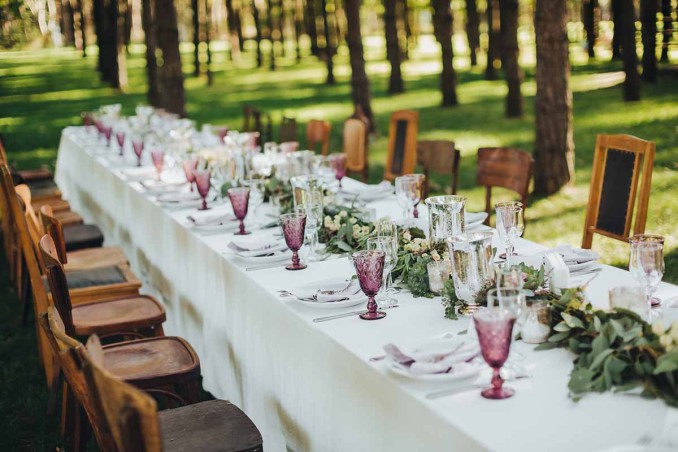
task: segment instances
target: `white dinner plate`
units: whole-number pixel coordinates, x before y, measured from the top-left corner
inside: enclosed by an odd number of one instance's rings
[[[241,255],[238,253],[232,253],[244,262],[250,264],[264,264],[284,261],[288,259],[291,263],[292,256],[292,252],[289,250],[275,250],[263,255],[257,256],[253,256]]]
[[[368,299],[360,289],[359,282],[355,281],[346,295],[350,299],[343,301],[322,302],[310,301],[303,301],[291,296],[286,298],[304,306],[319,309],[334,309],[350,307],[367,303]],[[298,296],[303,298],[315,294],[319,290],[343,290],[348,284],[348,280],[341,278],[330,278],[300,285],[292,289],[291,292]]]
[[[469,363],[458,364],[459,369],[449,373],[442,374],[414,374],[410,372],[408,368],[387,357],[384,361],[384,365],[392,372],[397,375],[402,376],[415,381],[437,383],[460,381],[476,377],[485,366],[475,360]],[[441,350],[457,348],[461,342],[469,342],[474,340],[467,337],[453,336],[455,337],[440,337],[427,341],[421,345],[428,348],[432,346]],[[418,350],[417,346],[413,350]]]
[[[227,232],[232,232],[237,230],[239,226],[239,221],[226,221],[221,223],[215,224],[196,224],[192,225],[192,229],[201,232],[216,232],[220,231]]]

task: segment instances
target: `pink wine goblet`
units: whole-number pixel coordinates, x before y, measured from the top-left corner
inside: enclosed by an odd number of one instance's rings
[[[512,388],[503,387],[504,381],[500,375],[500,369],[508,358],[512,337],[512,331],[515,319],[509,310],[502,307],[489,307],[475,312],[473,317],[483,357],[493,371],[490,387],[485,389],[480,393],[484,397],[490,399],[504,399],[513,396],[515,392]]]
[[[159,181],[161,180],[161,175],[164,165],[164,160],[165,154],[164,150],[160,149],[152,149],[151,152],[151,157],[152,161],[157,173],[156,180]]]
[[[307,268],[307,265],[300,263],[298,252],[303,244],[305,235],[306,217],[305,213],[294,212],[281,215],[280,217],[280,221],[285,241],[289,249],[293,251],[292,259],[292,263],[286,266],[286,270],[301,270]]]
[[[102,125],[103,129],[102,128],[104,136],[106,139],[106,146],[109,147],[110,147],[110,143],[112,132],[112,127],[108,126],[103,126]]]
[[[360,315],[360,318],[366,320],[377,320],[385,317],[387,313],[377,310],[378,306],[375,300],[375,297],[381,289],[385,259],[385,252],[377,250],[366,250],[356,252],[352,254],[352,258],[361,289],[368,298],[367,308],[367,312]]]
[[[119,155],[122,156],[123,154],[125,139],[125,133],[121,131],[117,131],[115,135],[119,148]]]
[[[248,187],[234,187],[236,188],[231,188],[227,191],[229,199],[231,203],[234,214],[239,221],[239,231],[234,234],[236,235],[247,235],[251,233],[245,230],[244,220],[248,212],[249,197],[250,191]]]
[[[137,158],[137,166],[140,167],[141,165],[141,161],[142,155],[144,148],[144,144],[143,140],[139,139],[133,139],[132,142],[133,151]]]
[[[190,186],[190,191],[193,192],[194,190],[193,184],[195,181],[195,173],[194,173],[197,168],[198,163],[199,162],[195,159],[190,158],[183,161],[182,164],[186,179]]]
[[[210,189],[211,173],[209,169],[194,170],[195,180],[198,192],[202,198],[202,204],[199,210],[208,210],[209,208],[207,205],[207,197]]]
[[[336,178],[339,182],[339,188],[342,188],[342,180],[346,175],[346,154],[335,154],[330,156],[330,163],[333,170]]]

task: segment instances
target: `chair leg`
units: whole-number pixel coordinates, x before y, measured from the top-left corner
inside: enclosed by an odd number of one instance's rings
[[[195,379],[184,384],[185,398],[188,404],[194,404],[199,402],[199,397],[200,391],[199,380]]]

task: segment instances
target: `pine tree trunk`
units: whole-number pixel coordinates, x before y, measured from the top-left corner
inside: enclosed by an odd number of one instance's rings
[[[81,50],[84,58],[87,55],[86,50],[87,43],[86,30],[86,19],[84,14],[83,5],[83,0],[76,0],[76,7],[78,20],[79,42],[79,50]]]
[[[270,48],[269,69],[273,71],[276,69],[275,52],[275,44],[273,36],[274,32],[274,20],[273,15],[274,13],[273,0],[267,0],[267,14],[266,12],[267,26],[268,37],[270,44]]]
[[[487,0],[486,7],[486,13],[488,28],[488,39],[487,60],[485,74],[485,78],[488,80],[496,80],[497,78],[496,64],[500,62],[500,51],[499,47],[500,33],[499,7],[498,0]]]
[[[479,17],[476,0],[466,0],[466,15],[467,13],[466,28],[467,36],[470,53],[471,66],[477,66],[477,55],[480,45],[479,22]]]
[[[191,0],[192,22],[192,38],[194,46],[193,53],[193,60],[194,64],[193,73],[194,76],[199,76],[200,72],[199,52],[200,40],[200,27],[199,0]]]
[[[287,54],[285,43],[285,0],[278,0],[278,15],[277,26],[279,34],[278,38],[280,43],[282,57],[285,58]]]
[[[310,40],[311,48],[311,54],[317,57],[320,53],[319,50],[317,29],[316,25],[315,0],[306,0],[305,16],[306,18],[306,29]]]
[[[146,49],[146,71],[148,88],[147,91],[147,100],[150,106],[161,107],[160,95],[158,85],[158,70],[155,52],[156,52],[156,33],[153,15],[154,7],[154,0],[142,0],[141,3],[142,10],[141,11],[142,27],[144,32],[144,36]]]
[[[301,56],[300,37],[303,32],[303,14],[302,10],[303,6],[299,4],[299,0],[293,0],[293,14],[295,38],[296,61],[301,63]]]
[[[458,104],[458,100],[456,92],[456,74],[453,64],[452,28],[453,22],[453,17],[449,0],[432,0],[433,14],[432,18],[435,37],[441,46],[442,66],[442,70],[440,80],[440,85],[442,96],[442,106],[454,106]]]
[[[638,68],[638,60],[636,48],[635,9],[633,0],[618,0],[621,2],[620,27],[621,50],[625,75],[625,79],[623,88],[624,94],[625,101],[635,101],[640,100],[640,90],[641,86]]]
[[[597,20],[598,0],[584,0],[582,7],[582,11],[584,27],[586,33],[588,54],[589,58],[595,58],[595,44],[598,33],[597,26],[598,22]]]
[[[640,14],[643,51],[642,63],[643,69],[642,77],[643,81],[653,83],[657,82],[657,68],[656,45],[657,23],[656,24],[658,4],[657,0],[641,0],[640,5]]]
[[[95,31],[97,42],[97,46],[99,49],[97,56],[97,69],[103,80],[103,75],[105,71],[106,62],[104,60],[104,55],[101,51],[101,44],[104,39],[104,0],[93,0],[92,7],[92,12]]]
[[[129,45],[131,41],[131,36],[133,16],[132,6],[130,2],[126,0],[127,2],[126,6],[124,40],[127,52],[129,53]]]
[[[391,68],[389,82],[388,92],[392,94],[398,93],[402,93],[404,89],[401,68],[401,61],[402,55],[398,35],[396,15],[397,0],[384,0],[384,11],[383,18],[385,34],[387,58]]]
[[[62,6],[61,10],[62,14],[62,23],[61,27],[64,38],[64,46],[75,46],[75,26],[74,9],[72,4],[70,0],[62,0]]]
[[[546,195],[554,194],[574,177],[574,152],[572,106],[572,94],[569,86],[570,70],[568,55],[567,16],[567,0],[536,0],[535,21],[536,47],[536,77],[537,91],[535,99],[535,109],[536,129],[534,185],[535,193]]]
[[[411,10],[408,4],[408,0],[400,0],[402,7],[402,14],[403,26],[405,34],[405,54],[408,59],[409,57],[409,51],[410,43],[413,37],[412,28],[411,21],[412,23]]]
[[[344,27],[345,20],[343,20],[345,15],[343,9],[341,0],[334,0],[334,12],[333,16],[334,20],[334,35],[335,37],[333,47],[333,55],[336,55],[339,44],[345,40],[345,25]]]
[[[117,58],[117,82],[113,85],[125,90],[128,84],[126,58],[126,20],[128,13],[128,5],[127,0],[117,0],[118,6],[118,19],[116,31],[116,38],[117,44],[116,48]]]
[[[500,22],[502,65],[507,83],[508,89],[508,93],[506,101],[506,117],[522,117],[524,108],[521,87],[523,76],[522,70],[519,64],[519,50],[517,33],[518,31],[518,10],[519,4],[518,0],[500,0]]]
[[[159,70],[159,82],[163,108],[182,117],[186,117],[185,106],[184,79],[182,69],[181,58],[179,50],[179,41],[176,11],[172,0],[155,0],[155,10],[156,42],[162,54],[163,63]]]
[[[238,37],[238,42],[240,54],[244,51],[244,42],[245,42],[243,29],[242,22],[242,12],[244,5],[245,0],[241,0],[238,7],[235,10],[236,29]]]
[[[263,63],[261,48],[262,34],[261,23],[258,9],[256,5],[256,0],[251,0],[251,7],[256,33],[256,57],[257,67],[261,67]]]
[[[98,44],[100,56],[100,69],[102,81],[108,83],[115,88],[119,87],[119,74],[117,52],[118,0],[102,0],[101,34],[98,37]]]
[[[325,59],[327,70],[326,84],[332,85],[335,84],[335,79],[333,71],[333,54],[334,54],[331,28],[329,23],[326,0],[320,0],[321,9],[325,39]]]
[[[204,26],[204,37],[206,45],[206,67],[207,85],[211,86],[213,81],[211,67],[212,58],[210,46],[211,42],[210,30],[211,26],[211,9],[210,0],[204,0],[205,23]]]
[[[672,9],[671,0],[663,0],[661,5],[663,20],[663,28],[662,33],[663,37],[662,42],[662,47],[660,61],[664,63],[669,62],[668,54],[669,46],[673,33],[673,26]]]
[[[236,16],[236,12],[233,5],[233,0],[225,0],[225,3],[227,15],[227,23],[230,40],[230,57],[232,62],[234,59],[234,50],[236,55],[239,55],[240,47],[240,37],[238,31],[238,19]]]
[[[610,0],[611,4],[611,12],[613,23],[612,53],[612,60],[619,60],[622,56],[621,52],[622,30],[623,3],[626,0]]]
[[[347,22],[347,33],[346,38],[350,56],[352,96],[354,104],[360,105],[370,122],[370,132],[376,132],[376,126],[371,106],[370,84],[365,71],[365,63],[363,45],[360,27],[360,0],[345,0],[344,4]]]

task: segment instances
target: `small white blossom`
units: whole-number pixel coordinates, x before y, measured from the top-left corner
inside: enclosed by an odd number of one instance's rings
[[[657,335],[660,336],[665,332],[663,324],[661,321],[658,321],[653,324],[652,325],[652,332]]]

